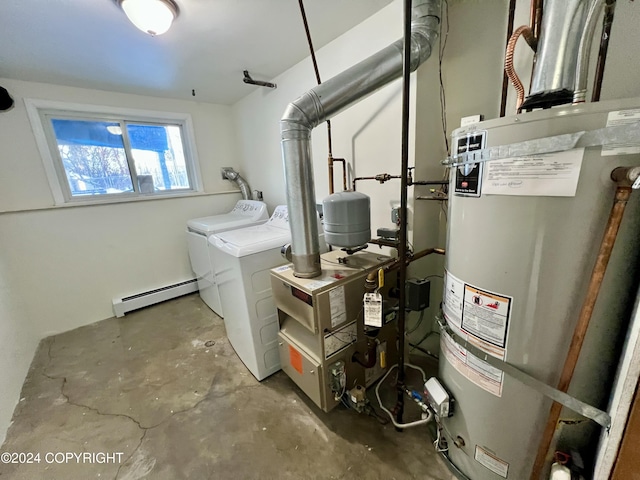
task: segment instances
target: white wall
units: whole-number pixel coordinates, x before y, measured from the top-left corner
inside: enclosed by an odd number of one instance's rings
[[[234,131],[230,121],[231,107],[211,104],[84,89],[0,78],[0,82],[11,94],[15,101],[15,108],[1,115],[2,161],[0,165],[0,212],[43,208],[53,206],[53,199],[25,110],[23,98],[32,98],[93,105],[186,113],[192,116],[205,192],[212,193],[235,190],[234,185],[222,179],[219,172],[220,166],[236,166],[237,151]]]
[[[219,168],[224,165],[237,167],[235,138],[230,119],[230,108],[216,105],[122,94],[2,79],[1,83],[13,96],[16,104],[14,109],[0,115],[0,141],[3,146],[0,165],[0,228],[4,236],[1,255],[13,270],[18,291],[22,293],[33,329],[40,337],[67,330],[112,316],[111,299],[192,278],[183,231],[187,219],[227,211],[240,197],[234,185],[221,179]],[[53,200],[22,98],[31,98],[152,110],[188,113],[192,116],[202,177],[206,195],[93,206],[69,207],[52,207]]]
[[[33,330],[30,320],[26,313],[26,307],[22,300],[23,296],[17,292],[10,272],[3,257],[0,255],[0,363],[1,367],[0,372],[0,444],[4,441],[6,430],[10,422],[13,410],[18,400],[23,383],[37,345],[39,337]],[[4,252],[3,231],[0,228],[0,243]]]
[[[237,166],[235,138],[230,119],[230,108],[215,105],[104,92],[2,79],[2,83],[12,94],[16,102],[15,109],[0,115],[0,140],[4,146],[0,166],[0,227],[6,236],[1,253],[16,273],[15,283],[24,295],[35,332],[42,337],[112,316],[111,298],[130,294],[192,278],[183,234],[185,222],[190,218],[224,212],[239,198],[234,185],[220,178],[220,166]],[[190,113],[193,120],[201,171],[206,195],[95,206],[46,208],[53,206],[52,196],[26,113],[23,98],[32,98],[153,110]]]
[[[44,337],[113,316],[110,299],[194,278],[189,265],[184,232],[187,219],[227,212],[240,197],[235,185],[221,179],[219,169],[223,166],[238,167],[235,138],[229,107],[191,102],[121,94],[4,79],[0,80],[15,99],[15,108],[0,114],[0,307],[0,370],[0,439],[4,434],[38,341]],[[67,102],[188,113],[192,116],[205,193],[198,196],[79,207],[54,207],[50,189],[25,109],[23,98],[34,98]]]
[[[284,175],[280,145],[279,121],[287,105],[317,84],[310,57],[274,79],[278,86],[275,90],[260,88],[234,105],[234,116],[239,138],[242,170],[253,187],[264,192],[266,202],[271,206],[286,203]],[[349,164],[348,189],[353,176],[369,176],[385,172],[395,175],[399,174],[401,157],[401,81],[397,80],[379,91],[331,119],[334,158],[346,158]],[[316,52],[321,78],[327,80],[402,37],[402,3],[396,1],[326,46]],[[383,185],[373,182],[359,182],[357,188],[372,197],[372,231],[381,226],[391,226],[390,213],[390,201],[399,200],[399,180],[393,180]],[[312,153],[314,168],[316,198],[319,203],[329,194],[327,164],[327,130],[324,123],[312,132]],[[334,166],[335,191],[342,191],[342,166],[336,162]],[[300,30],[298,41],[305,42],[304,32]],[[414,163],[411,151],[410,164]]]

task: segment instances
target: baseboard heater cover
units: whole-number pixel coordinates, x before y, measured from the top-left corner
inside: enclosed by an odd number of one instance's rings
[[[197,279],[192,279],[145,292],[144,292],[125,297],[113,299],[113,310],[116,317],[122,317],[128,312],[168,300],[194,292],[198,291]]]

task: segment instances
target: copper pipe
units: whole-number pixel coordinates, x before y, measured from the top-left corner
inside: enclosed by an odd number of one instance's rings
[[[611,179],[615,182],[620,186],[632,187],[640,176],[640,167],[619,167],[614,169],[611,173]]]
[[[331,124],[330,119],[326,121],[327,126],[328,142],[328,168],[329,194],[334,194],[334,184],[333,167],[334,159],[332,153],[332,143]]]
[[[333,169],[334,171],[333,163],[333,159],[331,155],[329,155],[328,158],[328,178],[329,190],[329,194],[333,194],[334,192],[334,186]]]
[[[342,163],[342,169],[343,191],[347,191],[347,173],[346,168],[347,170],[346,160],[343,158],[335,158],[334,157],[333,162],[338,162]]]
[[[385,173],[381,174],[378,174],[374,176],[362,177],[357,177],[353,179],[352,183],[352,187],[353,191],[356,191],[356,182],[363,180],[375,180],[382,184],[389,180],[394,179],[403,178],[399,175],[392,175]]]
[[[517,97],[516,108],[519,113],[521,106],[524,101],[525,92],[524,87],[520,79],[515,70],[513,63],[513,58],[516,44],[520,36],[522,35],[530,46],[536,45],[531,28],[526,25],[522,25],[515,30],[508,42],[505,55],[505,59],[504,70],[514,87],[517,93]]]
[[[543,7],[543,0],[532,0],[530,8],[530,26],[534,38],[536,43],[536,47],[532,47],[535,52],[537,48],[537,42],[540,37],[540,30],[542,21]]]
[[[398,175],[391,175],[387,173],[382,174],[378,174],[374,176],[362,177],[357,177],[353,179],[352,183],[352,187],[353,191],[356,191],[356,182],[363,180],[375,180],[382,184],[392,179],[397,179],[402,177]],[[446,180],[413,180],[410,175],[407,181],[407,186],[422,185],[420,186],[429,185],[448,185],[450,181]],[[344,159],[334,159],[334,161],[339,161]]]
[[[417,201],[418,200],[422,200],[437,201],[446,201],[448,200],[448,196],[438,196],[432,195],[434,196],[419,196],[415,197]]]
[[[386,274],[399,268],[401,263],[397,257],[389,260],[381,265],[379,268],[374,271],[369,273],[365,282],[374,282],[377,286],[377,279],[378,271],[382,268]],[[412,254],[408,254],[405,260],[405,264],[408,265],[412,262],[419,259],[432,254],[445,255],[445,250],[441,248],[428,248]],[[380,244],[375,240],[372,240],[368,243],[376,244]]]
[[[573,335],[570,346],[557,387],[561,392],[566,392],[570,384],[580,353],[589,324],[618,233],[626,205],[633,189],[628,185],[627,179],[617,183],[614,202],[605,231],[596,262],[593,269],[587,291]],[[562,405],[554,402],[551,408],[547,422],[534,464],[530,480],[538,480],[544,468],[548,451],[552,441],[562,409]],[[621,171],[617,169],[612,172],[612,177],[619,175]]]
[[[510,0],[508,10],[507,34],[506,37],[505,49],[511,36],[513,32],[514,21],[516,4],[516,0]],[[508,87],[509,80],[506,72],[503,72],[503,76],[501,96],[500,111],[500,117],[504,117],[506,112],[506,103],[507,99]]]
[[[431,249],[426,249],[418,252],[412,255],[407,263],[409,263],[426,256],[432,254],[445,255],[445,251],[444,249],[436,248],[429,248]]]
[[[517,93],[517,112],[519,112],[524,99],[524,87],[513,65],[513,57],[517,40],[521,34],[527,43],[534,52],[536,52],[539,38],[542,20],[543,4],[543,0],[531,0],[530,7],[530,17],[529,26],[524,25],[513,31],[513,19],[515,12],[515,2],[511,2],[509,8],[509,14],[507,34],[508,39],[506,48],[505,59],[505,65],[503,77],[503,85],[500,116],[504,116],[506,112],[507,88],[507,78],[512,82]]]
[[[355,191],[356,191],[356,183],[357,181],[366,180],[373,180],[376,178],[372,176],[368,176],[370,177],[355,177],[352,181],[352,190]]]
[[[607,0],[605,5],[601,38],[597,62],[591,102],[599,101],[600,97],[603,78],[607,55],[609,40],[611,32],[612,24],[614,17],[614,13],[616,0]]]

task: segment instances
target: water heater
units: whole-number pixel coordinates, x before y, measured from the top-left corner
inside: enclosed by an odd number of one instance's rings
[[[458,472],[474,480],[528,480],[553,401],[484,361],[490,355],[553,387],[557,385],[613,201],[615,186],[609,175],[616,166],[640,166],[640,148],[632,145],[613,145],[485,162],[451,169],[443,323],[439,372],[442,383],[456,401],[455,414],[440,421],[449,450],[444,454]],[[626,324],[633,289],[637,281],[640,246],[640,195],[635,193],[631,197],[568,394],[599,408],[605,408],[618,353],[617,344]],[[622,123],[640,121],[640,99],[567,106],[487,121],[453,131],[453,148],[459,153],[583,131],[590,131]],[[590,440],[601,428],[565,408],[561,419],[578,421],[561,423],[560,440],[578,449],[589,448]],[[476,356],[462,345],[466,341],[484,353]]]

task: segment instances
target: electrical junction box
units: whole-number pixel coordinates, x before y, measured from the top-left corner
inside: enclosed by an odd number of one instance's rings
[[[394,224],[398,224],[399,223],[400,213],[400,207],[393,207],[391,211],[391,220]]]
[[[424,384],[424,392],[429,406],[438,417],[445,418],[450,416],[453,414],[452,403],[452,399],[449,394],[436,377],[432,377]]]
[[[480,122],[484,119],[484,115],[478,114],[479,115],[474,115],[461,118],[460,128],[461,127],[462,127],[475,124]]]
[[[393,240],[397,238],[400,231],[396,228],[392,228],[382,227],[377,229],[377,236],[385,239],[389,239]]]
[[[430,291],[430,281],[426,279],[412,279],[407,281],[406,286],[406,308],[413,311],[421,311],[429,307]]]

